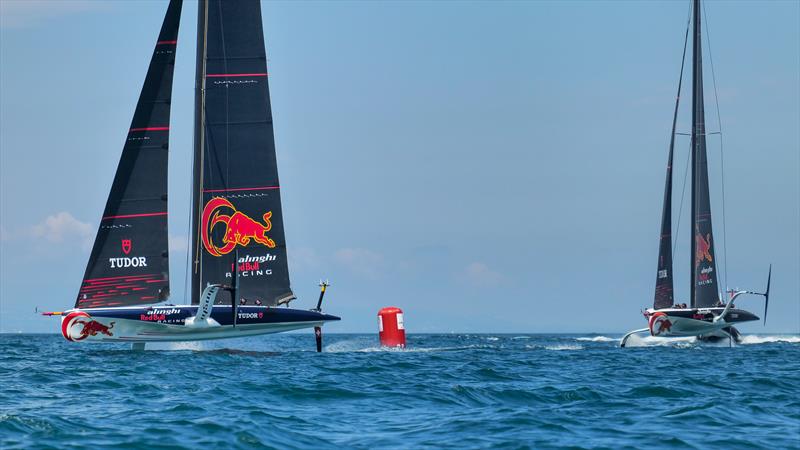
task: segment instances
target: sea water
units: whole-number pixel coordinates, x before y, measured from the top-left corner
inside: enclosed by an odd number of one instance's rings
[[[196,343],[149,345],[145,352],[133,352],[122,344],[74,344],[56,335],[0,335],[0,448],[378,448],[498,447],[503,448],[770,448],[800,448],[800,336],[748,336],[737,346],[698,344],[691,339],[634,338],[629,348],[618,348],[618,336],[582,335],[409,335],[407,350],[379,349],[374,335],[327,335],[323,354],[315,353],[312,333]]]

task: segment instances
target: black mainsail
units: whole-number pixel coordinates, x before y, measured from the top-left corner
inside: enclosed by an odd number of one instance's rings
[[[128,133],[122,154],[100,224],[75,306],[81,308],[108,306],[124,306],[159,302],[169,297],[167,210],[167,175],[170,111],[175,56],[182,0],[170,0],[169,4]]]
[[[703,90],[702,52],[701,33],[701,12],[699,0],[694,0],[693,84],[692,147],[692,161],[691,240],[691,307],[707,307],[715,305],[719,300],[715,260],[709,187]]]
[[[260,2],[256,0],[225,1],[221,0],[199,0],[195,127],[195,155],[194,159],[192,239],[192,302],[197,303],[203,289],[210,284],[230,285],[237,263],[240,273],[237,302],[250,304],[277,305],[294,299],[290,286],[273,130]],[[231,302],[230,293],[220,291],[217,302],[227,304]]]

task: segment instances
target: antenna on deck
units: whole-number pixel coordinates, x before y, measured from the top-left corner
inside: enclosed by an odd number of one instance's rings
[[[311,311],[314,311],[321,312],[321,306],[326,289],[330,284],[328,280],[322,281],[324,280],[320,280],[319,285],[321,289],[320,293],[316,307]]]
[[[766,288],[766,292],[764,294],[765,299],[764,318],[763,324],[765,325],[766,324],[766,320],[768,307],[769,295],[771,276],[771,263],[769,267],[769,268],[767,284]]]

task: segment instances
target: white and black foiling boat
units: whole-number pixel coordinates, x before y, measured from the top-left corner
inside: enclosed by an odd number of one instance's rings
[[[740,333],[733,325],[739,323],[760,320],[755,314],[734,306],[734,302],[742,293],[763,296],[765,300],[764,317],[766,321],[771,273],[771,266],[768,274],[766,291],[762,293],[743,290],[729,290],[727,303],[723,301],[719,292],[710,200],[704,105],[700,0],[693,0],[692,24],[687,29],[672,125],[663,208],[656,282],[653,307],[643,311],[649,327],[628,332],[622,339],[620,345],[624,347],[631,335],[649,332],[651,336],[666,337],[683,337],[694,336],[702,340],[711,341],[725,339],[731,342],[740,340]],[[690,27],[693,31],[691,165],[691,196],[690,305],[677,304],[673,296],[672,219],[672,172],[677,119],[688,38]]]
[[[199,0],[198,19],[194,154],[191,217],[191,304],[181,305],[164,304],[169,298],[167,178],[171,95],[182,0],[170,0],[144,83],[74,308],[63,312],[43,313],[62,316],[61,332],[68,341],[127,341],[142,349],[145,342],[202,340],[248,336],[315,327],[318,351],[321,347],[321,324],[340,318],[322,313],[320,307],[327,283],[321,283],[322,291],[315,309],[302,310],[285,307],[294,297],[290,285],[272,121],[260,0]]]

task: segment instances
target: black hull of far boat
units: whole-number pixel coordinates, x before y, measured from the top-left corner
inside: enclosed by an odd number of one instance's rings
[[[700,308],[671,308],[656,310],[649,310],[644,314],[648,321],[648,327],[627,333],[620,342],[620,347],[625,347],[628,339],[633,335],[647,333],[654,337],[695,337],[701,342],[733,341],[737,343],[741,342],[741,334],[732,324],[759,320],[758,316],[748,311],[733,308],[726,311],[724,307]],[[724,320],[720,320],[720,316],[724,314]]]
[[[712,322],[715,318],[724,312],[725,309],[722,305],[717,307],[703,308],[689,308],[683,309],[667,308],[659,310],[653,310],[653,312],[663,312],[669,316],[677,318],[681,318],[699,320],[708,322]],[[732,307],[725,315],[724,320],[728,323],[740,323],[760,320],[760,318],[755,314],[745,310]]]

